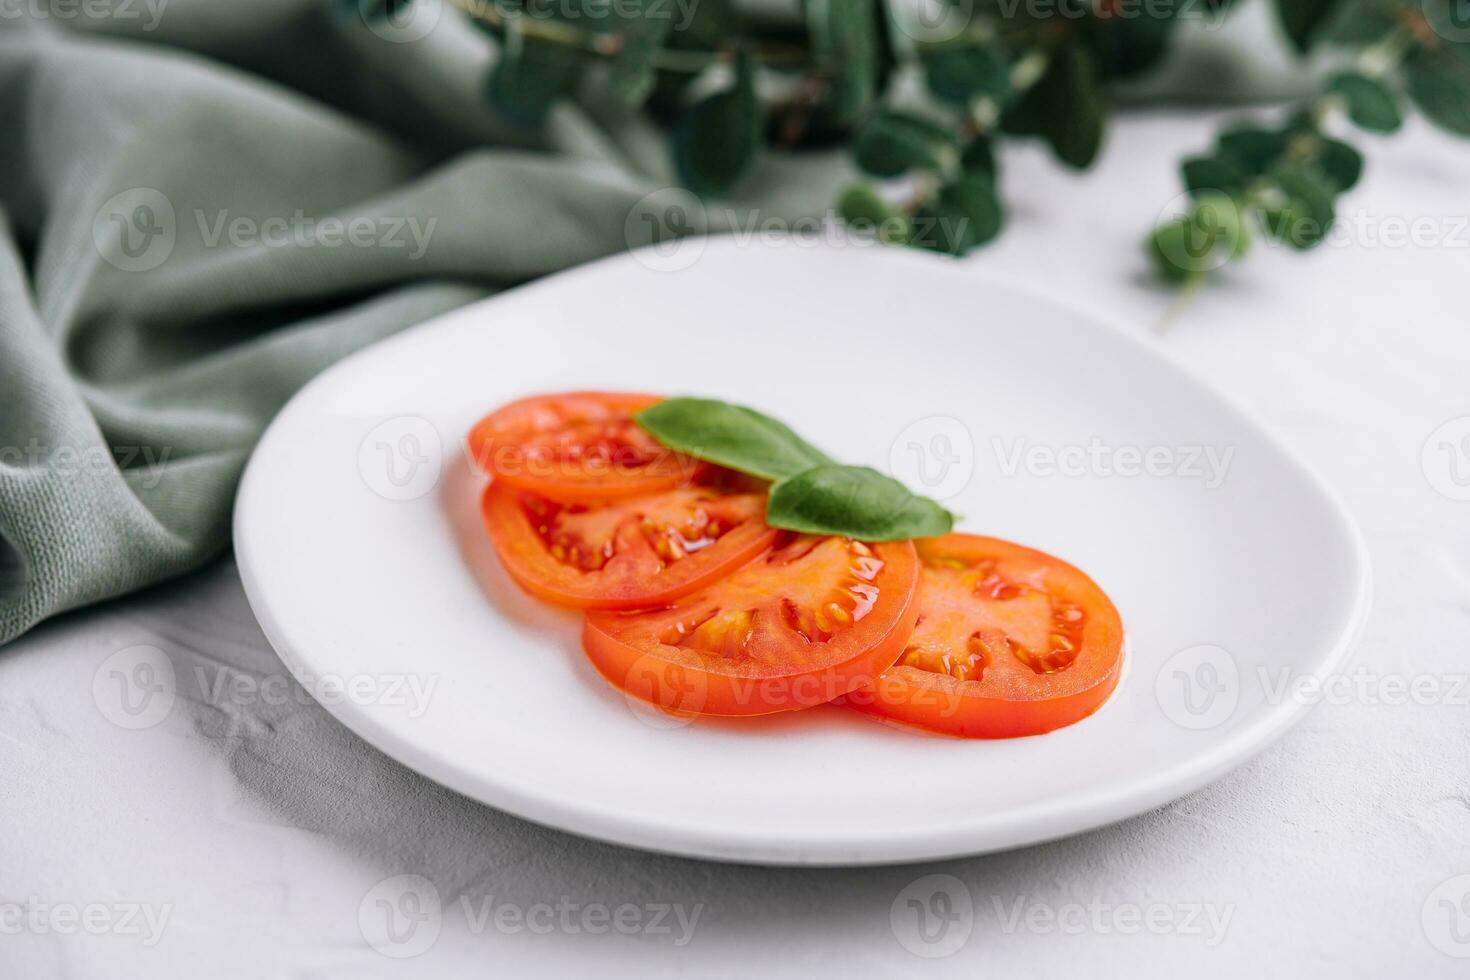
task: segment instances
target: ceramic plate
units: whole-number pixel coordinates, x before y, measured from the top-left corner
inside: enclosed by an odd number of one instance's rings
[[[624,255],[570,271],[446,315],[346,359],[301,390],[269,428],[247,469],[236,512],[235,543],[245,589],[267,636],[296,677],[347,726],[393,758],[475,799],[553,827],[638,847],[731,861],[843,865],[928,859],[1009,848],[1096,827],[1155,807],[1216,779],[1280,735],[1305,708],[1290,692],[1339,667],[1366,606],[1368,569],[1360,539],[1338,502],[1269,432],[1148,344],[1057,302],[980,278],[961,264],[902,250],[708,241],[695,262],[673,273],[658,253]],[[1096,715],[1054,734],[1008,741],[966,741],[902,732],[833,705],[757,721],[682,721],[628,701],[596,673],[578,648],[579,616],[529,600],[505,578],[478,523],[479,476],[467,465],[461,437],[481,413],[518,396],[581,387],[700,394],[751,403],[789,422],[837,458],[890,470],[963,516],[960,529],[1018,540],[1079,564],[1115,599],[1131,643],[1119,690]]]

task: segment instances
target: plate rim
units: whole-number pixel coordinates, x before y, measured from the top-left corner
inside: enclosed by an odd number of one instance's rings
[[[1178,764],[1102,790],[1005,811],[1003,819],[965,819],[904,834],[901,827],[882,835],[824,833],[819,853],[810,850],[816,839],[794,839],[784,833],[762,834],[758,826],[714,842],[677,823],[667,823],[590,803],[572,806],[466,770],[403,739],[376,720],[370,710],[346,703],[317,703],[341,724],[386,756],[463,796],[541,825],[594,840],[663,854],[741,864],[816,867],[893,865],[995,853],[1093,831],[1189,795],[1252,759],[1303,718],[1314,705],[1290,697],[1264,710],[1258,719]],[[922,265],[929,271],[1058,309],[1109,333],[1147,358],[1182,375],[1265,442],[1323,502],[1344,535],[1355,571],[1352,609],[1311,675],[1321,682],[1342,667],[1363,632],[1371,605],[1373,584],[1370,554],[1356,522],[1337,493],[1271,426],[1191,364],[1108,315],[977,268],[881,245],[856,251],[882,251],[884,261]],[[251,450],[232,510],[232,535],[238,569],[247,601],[268,642],[294,677],[309,691],[311,672],[266,601],[246,526],[254,484],[260,480],[259,452],[277,433],[293,407],[369,353],[412,340],[415,335],[503,298],[541,291],[638,259],[647,247],[587,262],[439,314],[348,354],[311,378],[274,415]],[[745,243],[724,235],[706,238],[703,252],[829,252],[833,249]],[[979,837],[1005,837],[1006,843],[974,844]]]

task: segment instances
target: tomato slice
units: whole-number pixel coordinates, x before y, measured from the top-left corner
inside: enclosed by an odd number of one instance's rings
[[[573,392],[525,398],[506,404],[477,422],[468,437],[469,452],[480,467],[501,483],[557,500],[596,500],[642,495],[689,483],[703,466],[698,460],[664,447],[634,423],[631,415],[662,400],[654,395],[598,392]]]
[[[514,580],[530,593],[555,604],[581,608],[630,609],[664,605],[703,586],[752,559],[773,542],[779,532],[764,524],[766,496],[762,482],[719,468],[707,472],[697,484],[640,497],[600,502],[558,502],[493,482],[482,497],[482,516],[502,563]]]
[[[869,713],[933,731],[974,738],[1001,738],[1038,734],[1071,724],[1094,712],[1114,690],[1120,674],[1124,633],[1117,610],[1098,586],[1078,569],[1045,553],[993,538],[954,533],[915,542],[922,566],[918,598],[918,622],[898,661],[873,684],[847,698],[847,703]]]
[[[583,634],[583,647],[601,674],[628,693],[677,714],[758,715],[821,704],[872,680],[897,658],[913,625],[919,565],[912,542],[893,542],[870,545],[844,538],[805,536],[784,530],[763,554],[726,577],[664,609],[628,614],[588,613]]]

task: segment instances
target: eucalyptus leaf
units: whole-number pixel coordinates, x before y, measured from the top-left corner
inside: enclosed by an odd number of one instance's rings
[[[983,171],[963,173],[958,179],[941,187],[936,196],[923,205],[915,216],[911,240],[914,245],[957,256],[991,240],[998,234],[1003,224],[1003,212],[992,177]]]
[[[1316,246],[1326,237],[1334,221],[1334,186],[1318,167],[1308,164],[1286,164],[1274,171],[1271,178],[1287,201],[1285,206],[1268,210],[1265,216],[1268,230],[1280,241],[1294,248],[1305,250]]]
[[[553,104],[573,87],[581,68],[581,61],[578,51],[565,45],[513,33],[507,36],[502,46],[500,58],[491,71],[488,85],[491,102],[507,117],[524,126],[532,127],[541,125]]]
[[[748,55],[742,51],[737,58],[736,77],[732,87],[711,96],[689,109],[677,124],[673,136],[673,153],[676,167],[685,185],[700,196],[717,196],[728,192],[748,171],[758,154],[761,138],[761,112],[754,86],[754,68]]]
[[[1286,151],[1290,137],[1284,132],[1265,128],[1251,123],[1244,123],[1226,130],[1217,137],[1217,150],[1219,156],[1231,162],[1247,175],[1254,176],[1264,175]]]
[[[767,479],[780,479],[832,460],[804,440],[782,422],[750,408],[714,399],[680,397],[667,399],[637,413],[634,417],[637,424],[665,446],[690,455]]]
[[[1338,94],[1346,101],[1348,117],[1362,129],[1379,133],[1390,133],[1396,131],[1403,123],[1397,94],[1380,80],[1350,71],[1334,75],[1328,82],[1327,90]]]
[[[1185,159],[1180,167],[1186,188],[1194,195],[1207,191],[1220,191],[1228,193],[1237,193],[1243,189],[1249,176],[1231,157],[1205,156]]]
[[[885,201],[876,191],[865,185],[857,185],[847,189],[839,200],[838,209],[846,224],[858,232],[873,234],[883,241],[893,243],[903,243],[909,240],[910,232],[909,219],[902,211]]]
[[[998,165],[993,143],[988,136],[982,134],[975,137],[963,151],[961,159],[961,168],[967,172],[982,172],[994,179],[998,172]]]
[[[1251,241],[1240,205],[1228,195],[1217,191],[1205,191],[1200,194],[1188,213],[1157,228],[1148,240],[1149,250],[1158,272],[1169,281],[1182,282],[1221,266],[1246,252]]]
[[[950,532],[954,517],[933,500],[912,494],[903,484],[869,467],[823,464],[782,480],[771,487],[766,522],[772,526],[806,533],[839,535],[866,541],[886,541],[938,536]]]
[[[1284,30],[1298,52],[1306,52],[1319,32],[1329,23],[1342,5],[1340,0],[1276,0],[1277,14]]]
[[[1090,165],[1100,149],[1108,110],[1108,96],[1092,52],[1080,43],[1072,43],[1054,50],[1043,75],[1002,117],[1002,125],[1008,132],[1041,136],[1049,142],[1058,158],[1069,165],[1081,169]]]
[[[1461,136],[1470,136],[1470,46],[1463,43],[1441,43],[1431,48],[1419,47],[1410,53],[1403,65],[1409,95],[1428,119],[1440,127]]]
[[[886,178],[898,176],[912,169],[919,168],[942,172],[952,169],[959,157],[959,149],[950,130],[924,117],[899,111],[885,110],[874,114],[859,133],[855,146],[855,159],[859,168],[874,176]]]
[[[666,40],[673,26],[674,12],[660,0],[626,0],[612,8],[615,12],[612,29],[622,40],[622,49],[610,59],[607,93],[613,103],[627,109],[635,108],[643,103],[653,91],[656,81],[655,56]]]
[[[1355,186],[1362,174],[1364,163],[1362,155],[1354,147],[1340,140],[1323,137],[1315,159],[1326,175],[1336,186],[1338,193],[1344,192]]]
[[[1008,64],[1004,54],[993,45],[977,43],[940,49],[929,56],[924,63],[926,82],[930,90],[939,100],[965,108],[978,98],[987,98],[1002,106],[1013,94]]]
[[[836,122],[849,125],[861,118],[876,97],[881,57],[876,0],[802,0],[809,33],[812,57],[828,79],[829,89],[826,107]]]
[[[1111,16],[1093,16],[1086,19],[1086,40],[1098,63],[1101,74],[1109,78],[1132,78],[1157,66],[1167,53],[1177,16],[1186,6],[1182,3],[1140,3],[1129,13]],[[1126,9],[1120,2],[1117,8]]]

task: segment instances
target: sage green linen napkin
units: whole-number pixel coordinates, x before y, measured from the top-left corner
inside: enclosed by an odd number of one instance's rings
[[[662,135],[640,117],[611,117],[577,103],[559,107],[542,131],[524,132],[497,118],[480,94],[493,47],[446,4],[428,36],[406,41],[335,10],[330,0],[91,0],[91,5],[9,5],[0,21],[0,644],[55,613],[120,595],[196,567],[227,548],[233,492],[248,453],[270,416],[311,376],[344,355],[428,317],[510,285],[647,241],[657,225],[639,218],[645,195],[671,185]],[[846,167],[834,154],[768,161],[731,208],[711,210],[712,231],[761,215],[791,218],[823,212]]]

